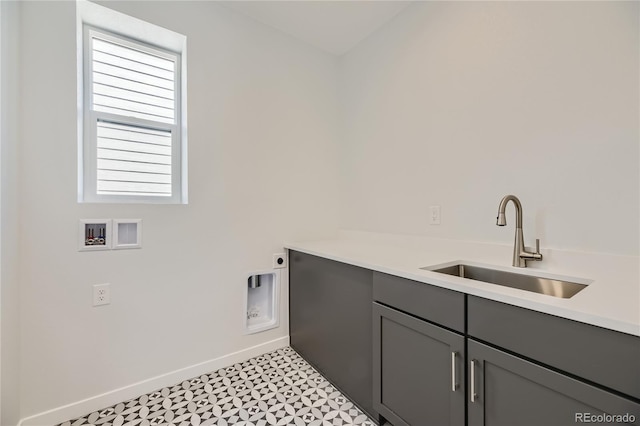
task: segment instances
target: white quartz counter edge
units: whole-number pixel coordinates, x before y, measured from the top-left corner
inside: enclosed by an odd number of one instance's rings
[[[487,283],[479,282],[420,269],[422,267],[435,265],[456,260],[461,260],[471,264],[484,264],[469,259],[455,259],[450,256],[393,247],[372,246],[336,240],[330,241],[286,244],[285,248],[372,270],[397,276],[489,299],[621,332],[640,337],[640,304],[633,300],[638,298],[632,286],[631,295],[608,283],[607,301],[602,299],[603,279],[583,280],[577,275],[578,282],[589,282],[588,287],[569,299],[559,298]],[[534,273],[538,275],[550,275],[543,271],[518,270],[519,273]],[[498,266],[499,269],[508,270],[513,269]],[[618,283],[619,288],[625,283]]]

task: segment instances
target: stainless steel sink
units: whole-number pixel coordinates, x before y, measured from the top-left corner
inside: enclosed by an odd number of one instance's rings
[[[498,270],[463,264],[457,264],[440,268],[434,267],[425,267],[421,269],[484,282],[562,298],[570,298],[583,289],[588,285],[567,281],[540,277],[509,272]]]

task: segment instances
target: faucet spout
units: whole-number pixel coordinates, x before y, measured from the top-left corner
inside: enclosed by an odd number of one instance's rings
[[[499,204],[497,222],[495,223],[499,226],[506,226],[506,216],[505,218],[506,207],[509,201],[512,201],[515,207],[516,211],[516,228],[522,228],[522,206],[519,200],[516,196],[512,195],[508,195],[503,197]]]
[[[512,266],[517,267],[527,267],[526,260],[542,260],[542,256],[539,250],[539,240],[536,240],[536,252],[527,252],[524,245],[524,240],[522,226],[522,206],[518,198],[513,195],[507,195],[500,201],[496,223],[499,226],[506,226],[506,207],[509,201],[513,202],[516,212],[516,224],[514,246]]]

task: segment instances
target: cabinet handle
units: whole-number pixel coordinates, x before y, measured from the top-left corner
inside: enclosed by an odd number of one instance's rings
[[[470,361],[470,403],[474,403],[477,397],[477,393],[475,391],[475,372],[476,360],[474,359]]]
[[[454,393],[458,387],[458,385],[456,377],[456,362],[457,352],[451,352],[451,389]]]

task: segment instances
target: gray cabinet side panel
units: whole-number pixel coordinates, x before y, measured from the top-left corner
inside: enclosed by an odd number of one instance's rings
[[[373,418],[377,418],[377,414],[373,408],[372,395],[372,271],[346,264],[298,252],[290,251],[289,303],[290,343],[292,347]]]
[[[469,335],[524,356],[634,397],[640,399],[640,338],[590,325],[490,300],[468,296],[468,331]]]
[[[477,396],[475,402],[468,403],[468,426],[567,426],[582,423],[598,425],[614,424],[610,421],[596,422],[586,422],[580,421],[586,415],[596,416],[605,414],[614,415],[631,415],[635,420],[632,424],[640,424],[640,404],[605,391],[474,341],[468,340],[468,359],[476,361],[474,380]]]

